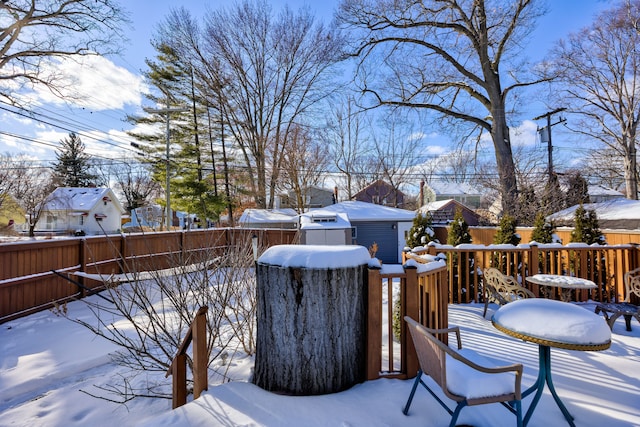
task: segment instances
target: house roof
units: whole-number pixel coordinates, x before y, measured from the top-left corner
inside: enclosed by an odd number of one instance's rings
[[[357,221],[412,221],[415,217],[415,211],[412,211],[359,201],[345,201],[322,208],[324,210],[346,213],[350,222]]]
[[[102,202],[104,197],[108,197],[121,212],[124,212],[119,201],[114,195],[111,189],[103,187],[99,188],[65,187],[59,187],[52,192],[47,198],[45,202],[45,209],[52,211],[58,210],[73,211],[88,211],[95,207],[97,203]]]
[[[425,213],[426,212],[441,210],[451,204],[464,207],[464,205],[460,203],[453,199],[444,199],[446,200],[441,200],[427,203],[419,208],[419,212]]]
[[[595,210],[600,228],[633,229],[640,229],[640,201],[623,198],[619,198],[604,202],[584,204],[583,206],[585,210]],[[556,224],[573,226],[575,217],[575,212],[579,205],[576,205],[548,216],[548,220],[554,221]]]
[[[356,198],[364,194],[368,194],[369,190],[374,189],[384,188],[390,192],[395,193],[399,195],[405,195],[405,193],[398,189],[396,189],[390,184],[381,179],[379,179],[368,185],[354,195],[352,198]]]
[[[245,209],[242,214],[239,220],[239,223],[297,223],[297,213],[294,209],[288,208],[282,209]]]
[[[346,214],[324,209],[314,209],[300,215],[300,229],[308,230],[311,229],[346,229],[352,227]]]
[[[624,194],[616,190],[611,189],[598,184],[588,184],[588,194],[591,196],[609,196],[613,197],[617,196],[624,199],[625,195]]]
[[[444,182],[431,182],[427,184],[430,189],[437,195],[469,195],[480,196],[481,193],[468,183]]]

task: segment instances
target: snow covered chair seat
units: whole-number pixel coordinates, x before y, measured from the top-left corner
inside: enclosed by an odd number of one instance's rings
[[[462,350],[459,327],[435,330],[427,328],[407,316],[405,317],[417,354],[420,368],[403,411],[407,415],[418,384],[424,386],[427,390],[451,416],[450,427],[455,426],[460,411],[466,406],[494,403],[500,403],[516,416],[516,425],[522,427],[521,383],[523,368],[522,364],[514,364],[499,366],[471,350]],[[453,411],[422,379],[423,373],[431,377],[440,388],[446,397],[458,404]],[[449,347],[437,338],[437,334],[443,334],[455,331],[458,346],[458,350]]]
[[[485,318],[489,302],[494,302],[501,306],[519,299],[536,297],[533,292],[522,286],[512,277],[504,274],[496,268],[485,268],[483,272],[484,306],[483,316]]]
[[[595,311],[596,315],[602,312],[611,330],[615,322],[620,316],[624,316],[627,331],[631,331],[631,318],[634,317],[640,322],[640,306],[630,303],[630,298],[633,293],[640,298],[640,267],[631,271],[625,273],[624,279],[626,294],[625,299],[620,303],[600,303],[596,305]]]

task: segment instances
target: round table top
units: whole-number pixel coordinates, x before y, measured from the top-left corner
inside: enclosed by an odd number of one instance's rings
[[[603,318],[588,310],[573,304],[559,301],[539,298],[529,298],[515,301],[505,305],[496,311],[492,319],[493,325],[499,330],[511,336],[542,345],[574,350],[604,350],[610,347],[611,341],[611,331]]]
[[[535,274],[537,275],[530,276],[526,278],[527,281],[538,285],[558,287],[560,288],[583,289],[591,289],[596,288],[596,284],[591,280],[570,276],[547,274]]]

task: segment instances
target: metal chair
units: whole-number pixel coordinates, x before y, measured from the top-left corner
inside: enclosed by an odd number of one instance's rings
[[[501,306],[518,299],[529,298],[536,297],[532,292],[518,283],[512,276],[506,275],[497,269],[492,268],[485,268],[483,272],[483,283],[485,304],[484,305],[483,317],[485,318],[489,302],[494,302]]]
[[[491,362],[471,350],[462,350],[460,331],[458,327],[436,330],[427,328],[407,316],[405,317],[417,354],[420,366],[410,394],[402,413],[407,415],[418,384],[422,385],[452,417],[449,426],[454,427],[461,410],[466,406],[494,403],[500,403],[516,416],[517,427],[522,427],[521,383],[523,368],[522,364],[513,364],[499,367],[491,366]],[[458,404],[453,411],[422,379],[423,373],[431,377],[441,389],[445,396]],[[455,332],[458,345],[458,351],[446,345],[435,336],[444,333]]]
[[[640,298],[640,268],[637,268],[624,274],[624,279],[626,294],[625,299],[619,303],[600,303],[596,305],[595,311],[596,315],[602,312],[611,330],[615,322],[620,316],[624,316],[626,328],[627,331],[631,331],[631,318],[634,317],[640,322],[640,306],[630,303],[630,298],[633,293]]]

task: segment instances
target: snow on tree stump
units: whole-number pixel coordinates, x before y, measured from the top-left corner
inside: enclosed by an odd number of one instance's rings
[[[365,380],[366,368],[366,306],[367,266],[371,258],[366,248],[359,246],[280,245],[269,248],[257,261],[257,339],[253,383],[266,390],[291,395],[313,395],[339,392]]]

